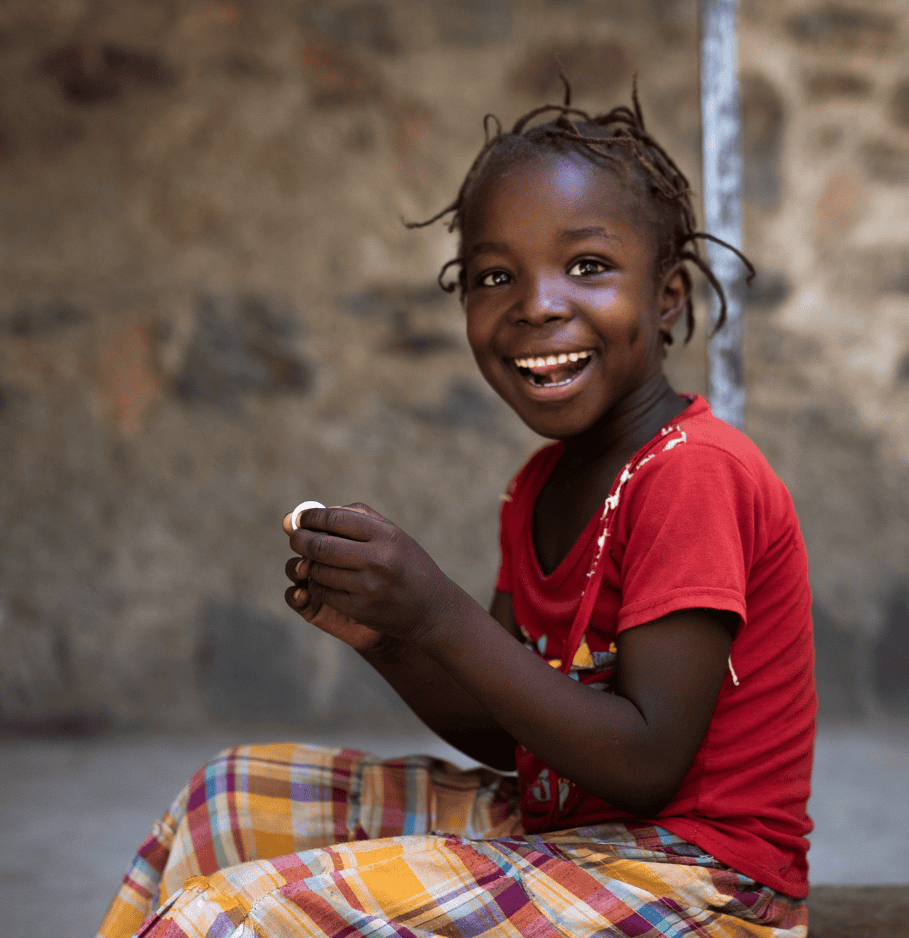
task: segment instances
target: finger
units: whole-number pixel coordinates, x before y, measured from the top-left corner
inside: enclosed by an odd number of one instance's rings
[[[352,503],[345,506],[335,506],[344,508],[346,510],[359,513],[380,521],[386,522],[389,520],[364,503]]]
[[[299,527],[301,515],[306,511],[312,509],[321,509],[326,507],[320,502],[311,500],[307,500],[297,505],[291,513],[291,527]]]
[[[298,518],[298,530],[303,529],[328,533],[355,541],[367,541],[373,539],[379,531],[386,526],[394,527],[389,521],[367,506],[359,503],[349,506],[336,506],[331,508],[319,509],[314,508],[301,512]]]
[[[357,592],[360,585],[360,578],[359,571],[344,569],[333,566],[328,566],[318,563],[310,564],[307,587],[310,591],[329,590],[336,593],[352,594]]]
[[[310,561],[296,556],[287,561],[285,567],[285,572],[288,578],[297,583],[308,580]]]
[[[298,585],[293,585],[286,590],[284,595],[286,603],[293,609],[301,614],[305,614],[311,602],[311,597],[309,591],[305,588]]]
[[[306,591],[309,605],[305,610],[299,610],[310,622],[324,608],[329,608],[350,618],[354,618],[353,613],[356,603],[350,594],[342,590],[336,590],[311,580],[309,590]]]
[[[311,501],[302,503],[286,514],[282,520],[282,527],[285,533],[289,536],[296,530],[303,525],[303,520],[311,512],[315,510],[324,510],[325,506],[318,502]]]
[[[326,533],[302,528],[294,532],[290,540],[290,548],[305,560],[341,569],[356,570],[362,569],[365,563],[364,554],[370,546],[366,543]]]
[[[310,500],[301,503],[283,517],[282,522],[282,527],[285,533],[289,535],[300,526],[300,520],[307,511],[326,507],[320,502]]]

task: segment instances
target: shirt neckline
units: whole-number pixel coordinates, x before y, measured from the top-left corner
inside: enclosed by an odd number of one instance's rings
[[[580,535],[566,555],[548,576],[542,569],[533,539],[533,517],[537,501],[564,449],[564,444],[557,442],[543,451],[546,455],[545,463],[538,475],[533,491],[529,493],[529,522],[525,527],[524,535],[527,540],[527,552],[531,559],[535,577],[548,587],[558,588],[574,571],[580,560],[586,556],[590,542],[595,536],[599,528],[601,513],[599,509],[594,512]],[[701,413],[706,406],[706,401],[700,395],[685,393],[679,395],[690,402],[681,413],[661,427],[637,452],[630,460],[633,465],[666,427],[682,422]],[[607,497],[613,497],[622,474],[621,469],[613,480]]]

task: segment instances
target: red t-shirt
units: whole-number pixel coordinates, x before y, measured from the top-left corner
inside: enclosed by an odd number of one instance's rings
[[[807,896],[807,834],[813,828],[805,809],[810,789],[816,709],[807,556],[789,493],[751,440],[713,416],[704,398],[694,397],[690,406],[630,462],[625,477],[613,483],[609,534],[602,552],[603,577],[583,641],[574,656],[569,672],[584,683],[607,687],[615,665],[617,634],[685,607],[730,610],[740,617],[728,668],[711,721],[693,762],[671,802],[652,820],[747,876],[793,897]],[[594,517],[562,563],[547,577],[540,569],[531,535],[534,503],[563,450],[558,442],[536,453],[511,483],[501,513],[502,562],[496,588],[512,595],[516,619],[531,647],[557,667],[603,530],[600,514]],[[531,832],[592,824],[629,816],[561,778],[519,747],[519,768],[525,829]],[[553,819],[549,799],[550,783],[559,785],[557,813]]]

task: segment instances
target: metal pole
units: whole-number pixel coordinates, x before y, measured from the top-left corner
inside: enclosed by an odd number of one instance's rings
[[[742,237],[741,209],[742,163],[740,143],[740,101],[737,68],[736,19],[738,0],[699,0],[700,32],[700,65],[702,108],[702,137],[705,228],[711,234],[741,250]],[[706,257],[727,296],[727,322],[712,339],[709,347],[708,393],[714,414],[740,429],[744,427],[745,398],[741,316],[743,291],[743,275],[740,263],[733,253],[708,241],[706,245]],[[719,314],[719,300],[714,296],[711,320],[715,324]]]

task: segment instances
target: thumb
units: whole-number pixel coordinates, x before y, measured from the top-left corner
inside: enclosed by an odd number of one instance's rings
[[[386,518],[364,503],[352,503],[352,504],[341,506],[334,506],[336,507],[356,512],[380,521],[389,521]]]

